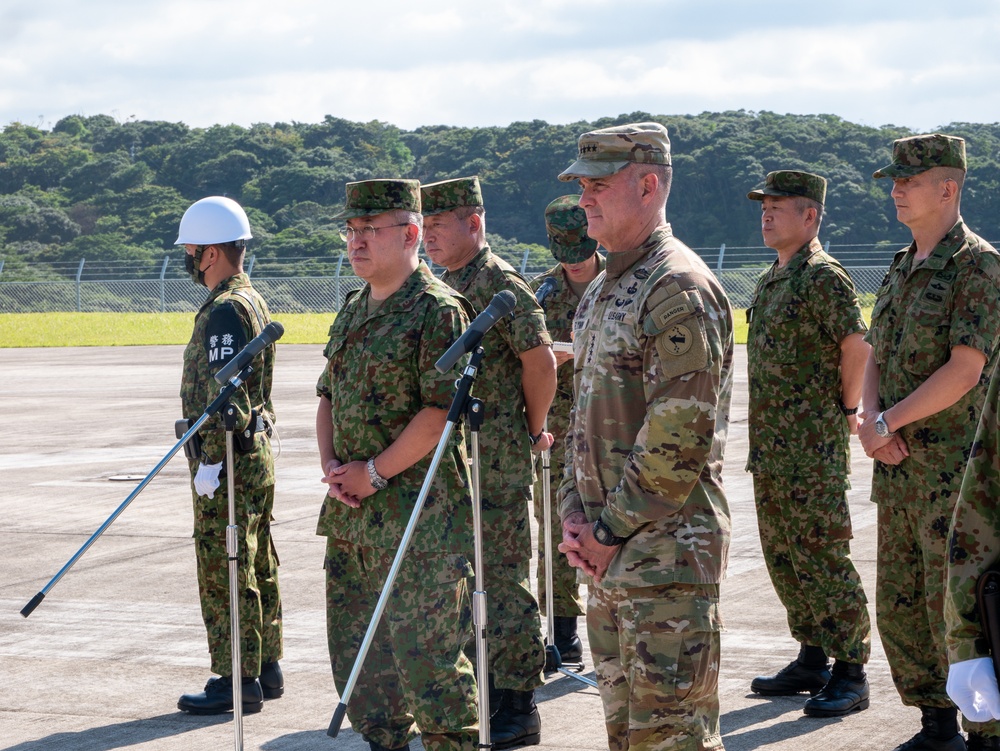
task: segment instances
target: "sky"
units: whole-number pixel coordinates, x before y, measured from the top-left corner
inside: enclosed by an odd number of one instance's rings
[[[641,111],[664,116],[735,110],[834,115],[868,126],[896,125],[927,132],[952,122],[1000,122],[1000,2],[993,0],[926,1],[846,0],[748,2],[737,0],[505,0],[471,3],[327,0],[4,0],[0,4],[0,128],[14,121],[48,129],[65,116],[107,114],[119,120],[165,120],[200,127],[232,123],[319,122],[327,115],[358,121],[380,120],[410,130],[423,125],[488,126],[526,120],[570,123]]]

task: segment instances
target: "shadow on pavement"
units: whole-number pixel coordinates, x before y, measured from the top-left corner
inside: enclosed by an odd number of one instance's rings
[[[68,749],[75,751],[108,751],[175,736],[208,726],[231,722],[231,714],[196,717],[177,712],[155,717],[132,720],[111,725],[104,725],[77,732],[63,732],[8,747],[5,751],[44,751]]]

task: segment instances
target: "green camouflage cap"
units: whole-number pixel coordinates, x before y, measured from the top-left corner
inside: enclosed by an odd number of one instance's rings
[[[402,179],[374,179],[365,181],[346,183],[346,199],[344,207],[333,219],[348,219],[379,214],[389,211],[400,209],[417,213],[421,212],[420,187],[418,180]]]
[[[422,185],[420,189],[424,215],[429,216],[465,206],[484,206],[478,176],[472,176],[441,181]]]
[[[545,209],[545,219],[550,251],[558,262],[572,264],[580,263],[592,257],[597,250],[598,242],[587,235],[587,220],[585,211],[579,205],[580,195],[566,195],[553,200]]]
[[[584,177],[604,177],[612,175],[625,168],[630,162],[671,165],[670,144],[667,129],[659,123],[645,122],[605,128],[585,133],[578,139],[578,159],[557,177],[563,181],[570,181]]]
[[[911,177],[935,167],[949,167],[967,170],[965,143],[963,138],[934,133],[898,139],[893,142],[892,164],[875,171],[872,176],[877,179],[884,177],[896,178]]]
[[[762,201],[765,196],[778,196],[805,197],[824,205],[827,186],[826,178],[806,172],[787,170],[769,172],[766,177],[764,186],[748,192],[747,197],[752,200]]]

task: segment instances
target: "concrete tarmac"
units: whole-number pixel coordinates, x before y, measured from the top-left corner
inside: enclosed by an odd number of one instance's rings
[[[232,716],[192,717],[175,709],[179,694],[200,690],[211,673],[197,595],[188,468],[181,456],[171,461],[25,619],[18,612],[51,579],[174,445],[173,424],[180,411],[181,346],[116,348],[0,349],[0,395],[8,423],[0,454],[0,510],[7,536],[0,550],[0,681],[6,693],[0,705],[0,748],[21,751],[108,751],[122,748],[163,751],[234,748]],[[729,572],[722,589],[723,632],[720,683],[723,735],[728,751],[823,749],[892,749],[919,729],[919,711],[900,704],[876,633],[868,671],[872,694],[870,709],[839,719],[813,719],[801,714],[806,696],[763,698],[748,691],[752,677],[782,668],[797,652],[764,565],[759,545],[750,477],[743,470],[747,453],[747,393],[745,347],[739,347],[725,477],[734,520]],[[322,561],[325,541],[314,533],[323,491],[314,435],[315,383],[323,365],[322,346],[280,345],[273,391],[281,437],[273,534],[281,562],[280,581],[284,604],[286,694],[243,720],[244,748],[269,751],[360,750],[368,745],[346,725],[337,740],[324,734],[337,703],[326,647]],[[543,726],[541,748],[568,751],[608,748],[597,690],[557,673],[537,692]],[[875,507],[868,501],[871,467],[855,439],[851,506],[855,535],[852,554],[872,600],[875,580]]]

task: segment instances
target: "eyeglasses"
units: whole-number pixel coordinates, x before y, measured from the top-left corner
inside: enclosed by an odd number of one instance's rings
[[[410,223],[408,222],[398,224],[388,225],[381,227],[376,227],[369,225],[359,228],[355,228],[350,226],[346,226],[340,229],[339,234],[342,240],[349,242],[358,238],[367,241],[373,240],[377,231],[383,229],[405,226]]]

